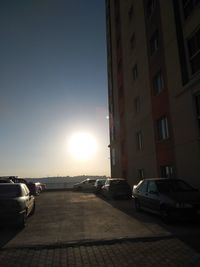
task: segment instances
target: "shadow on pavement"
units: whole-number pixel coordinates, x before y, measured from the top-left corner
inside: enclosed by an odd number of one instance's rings
[[[0,226],[0,249],[2,248],[11,240],[20,232],[20,230],[15,228],[11,226]]]
[[[199,253],[200,253],[200,217],[193,218],[189,218],[181,219],[174,221],[169,224],[165,224],[158,215],[153,214],[146,211],[142,211],[138,212],[135,210],[134,201],[133,199],[125,200],[127,199],[114,199],[110,200],[99,194],[97,196],[111,205],[115,208],[118,209],[123,212],[137,220],[147,225],[150,224],[154,224],[158,225],[162,227],[189,246],[195,250]]]

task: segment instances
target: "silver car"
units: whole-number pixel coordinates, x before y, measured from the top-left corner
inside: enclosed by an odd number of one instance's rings
[[[96,179],[92,179],[88,178],[88,179],[82,181],[82,182],[75,184],[74,184],[73,188],[74,190],[83,191],[92,191],[92,193],[95,189],[94,185],[96,181]]]
[[[28,188],[25,184],[21,183],[1,183],[0,186],[0,213],[1,223],[13,224],[13,223],[17,225],[19,227],[24,227],[28,216],[33,214],[35,210],[35,200],[34,196],[30,194],[30,192]]]
[[[94,185],[95,189],[95,193],[98,194],[102,192],[102,187],[105,185],[106,179],[97,179]]]

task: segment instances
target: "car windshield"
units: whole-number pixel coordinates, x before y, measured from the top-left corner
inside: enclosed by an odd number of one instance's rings
[[[195,191],[195,189],[191,186],[185,182],[180,180],[165,180],[161,181],[156,181],[156,182],[159,192],[163,193],[166,192],[184,192]]]
[[[2,198],[9,197],[7,198],[15,197],[19,197],[21,195],[21,191],[19,186],[11,186],[4,185],[0,186],[0,198]]]
[[[97,183],[98,185],[102,185],[106,183],[104,182],[107,180],[98,180]]]

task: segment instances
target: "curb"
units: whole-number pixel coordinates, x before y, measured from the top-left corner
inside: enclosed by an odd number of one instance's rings
[[[104,239],[100,240],[90,239],[80,240],[65,242],[60,242],[49,244],[39,245],[33,245],[25,246],[27,245],[21,246],[11,246],[6,248],[0,248],[0,251],[26,249],[33,249],[37,250],[48,249],[54,249],[58,248],[75,247],[82,246],[105,245],[118,243],[129,242],[149,242],[162,240],[169,239],[174,239],[177,237],[169,233],[169,235],[163,235],[144,237],[125,237],[113,239]]]

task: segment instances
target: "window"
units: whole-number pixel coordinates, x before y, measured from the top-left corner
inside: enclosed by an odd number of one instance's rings
[[[138,187],[138,191],[140,192],[144,192],[143,193],[147,192],[147,183],[148,185],[147,180],[143,181]]]
[[[161,140],[165,140],[169,138],[169,134],[168,121],[167,117],[164,117],[160,118],[157,122],[157,137],[159,141]]]
[[[165,165],[167,166],[162,166],[160,167],[161,177],[166,178],[170,178],[174,177],[174,169],[172,165]]]
[[[158,189],[154,181],[149,181],[148,184],[148,193],[151,193],[149,194],[154,193],[158,192]]]
[[[196,111],[198,124],[199,130],[199,135],[200,133],[200,93],[196,95],[195,98]]]
[[[188,47],[188,51],[190,63],[191,69],[192,74],[193,74],[200,70],[200,28],[192,35],[193,36],[189,38],[187,42]]]
[[[147,4],[147,14],[148,18],[152,18],[150,17],[152,16],[155,9],[155,0],[149,0]]]
[[[164,84],[162,72],[160,70],[155,76],[153,80],[153,86],[155,95],[157,95],[161,93],[164,88]]]
[[[135,64],[132,70],[133,75],[133,79],[136,80],[138,76],[138,71],[137,64]]]
[[[153,35],[150,40],[150,54],[153,55],[158,49],[158,44],[159,46],[158,40],[159,42],[158,37],[158,31],[156,31]]]
[[[27,196],[30,192],[26,185],[24,185],[24,189],[26,193]]]
[[[144,177],[144,169],[138,169],[138,178],[140,179],[144,179],[145,175]]]
[[[135,113],[139,113],[140,112],[140,108],[141,102],[140,101],[140,97],[139,96],[134,99]]]
[[[142,132],[140,131],[136,133],[136,137],[137,149],[140,150],[141,150],[143,146],[143,143]]]
[[[130,42],[130,46],[131,50],[133,50],[135,46],[135,35],[134,33],[131,37]]]
[[[193,11],[200,3],[200,1],[198,0],[182,0],[182,3],[185,20]]]

